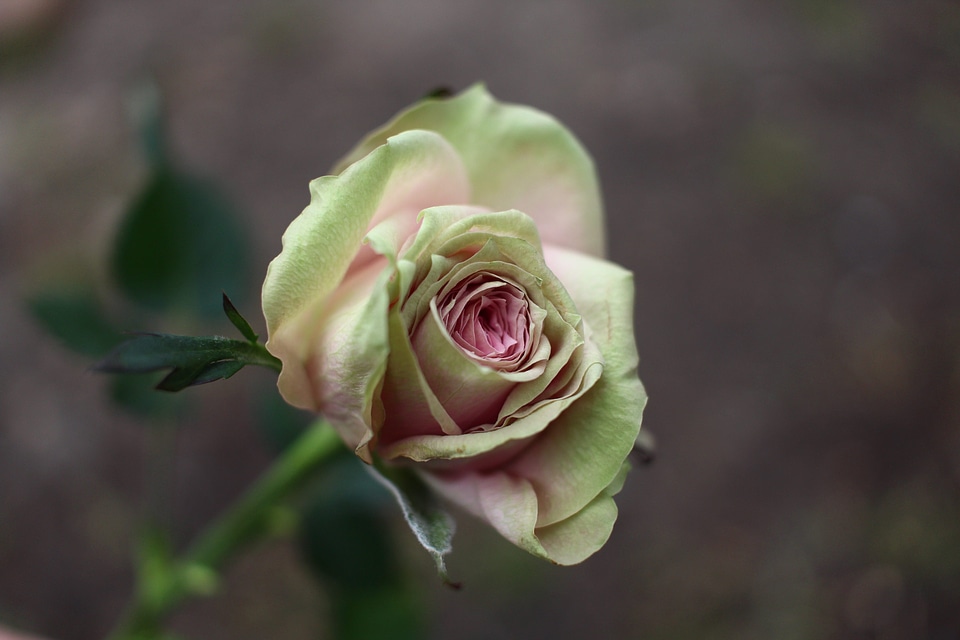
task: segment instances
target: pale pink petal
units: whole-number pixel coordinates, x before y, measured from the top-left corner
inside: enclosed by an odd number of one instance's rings
[[[311,183],[312,202],[289,226],[283,237],[283,250],[270,264],[264,284],[262,304],[269,334],[267,348],[283,362],[281,388],[286,400],[296,406],[322,412],[304,364],[315,348],[328,297],[338,288],[349,270],[356,271],[376,260],[372,253],[358,257],[364,237],[373,224],[392,215],[403,215],[415,225],[419,211],[430,206],[467,201],[470,194],[465,170],[454,149],[437,134],[423,131],[411,131],[396,136],[339,175],[320,178]]]
[[[496,102],[482,85],[476,85],[453,98],[423,101],[399,114],[391,121],[370,135],[338,164],[339,169],[357,161],[397,132],[416,129],[436,131],[453,145],[464,160],[473,190],[473,203],[495,210],[518,209],[534,218],[543,241],[602,257],[604,250],[604,235],[601,198],[592,160],[580,143],[566,128],[549,115],[529,107]]]

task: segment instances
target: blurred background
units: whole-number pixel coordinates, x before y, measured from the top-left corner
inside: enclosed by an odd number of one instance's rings
[[[180,546],[268,465],[274,450],[261,426],[259,399],[272,384],[270,372],[245,370],[230,381],[183,393],[192,408],[158,428],[111,403],[112,383],[87,371],[94,358],[71,352],[37,323],[37,291],[92,287],[111,309],[106,263],[119,219],[150,181],[151,167],[128,115],[144,77],[154,77],[166,103],[168,151],[182,167],[215,184],[248,231],[247,276],[230,294],[259,331],[258,284],[286,226],[308,202],[307,182],[323,173],[366,132],[438,85],[460,90],[481,79],[498,98],[548,110],[575,131],[596,158],[607,206],[610,257],[636,272],[639,369],[651,398],[644,422],[659,442],[656,462],[633,473],[618,501],[621,513],[609,545],[580,567],[556,568],[529,557],[464,515],[448,565],[465,590],[445,589],[395,511],[388,511],[401,564],[424,611],[430,638],[862,639],[960,639],[960,5],[951,0],[527,0],[310,2],[306,0],[206,1],[0,0],[0,621],[61,640],[101,638],[120,613],[132,585],[132,540],[149,496],[164,504]],[[280,540],[259,547],[228,570],[219,595],[184,607],[171,626],[189,639],[328,638],[329,599],[298,560],[295,545]],[[229,331],[226,321],[143,314],[122,329]],[[157,472],[144,472],[156,448],[174,452]]]

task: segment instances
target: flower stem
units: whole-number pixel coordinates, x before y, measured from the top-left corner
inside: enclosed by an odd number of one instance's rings
[[[242,351],[247,358],[246,364],[251,364],[268,368],[273,370],[278,373],[281,371],[282,365],[281,361],[270,353],[263,344],[257,342],[251,343],[240,343]]]
[[[270,517],[276,508],[309,480],[320,465],[340,450],[340,439],[328,424],[319,420],[299,438],[230,509],[207,527],[182,557],[158,569],[148,569],[141,558],[141,579],[130,608],[114,631],[108,636],[108,640],[145,640],[160,637],[161,623],[177,604],[190,596],[210,594],[215,588],[218,570],[244,546],[270,533]]]

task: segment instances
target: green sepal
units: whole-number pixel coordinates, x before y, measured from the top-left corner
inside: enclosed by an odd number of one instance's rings
[[[187,387],[228,378],[248,364],[263,366],[279,371],[281,364],[261,345],[217,336],[197,337],[150,333],[142,333],[119,345],[102,360],[94,366],[94,370],[109,373],[145,373],[168,369],[173,369],[156,387],[159,391],[179,391]]]
[[[248,321],[244,318],[236,308],[225,292],[223,292],[223,311],[229,320],[248,341],[255,344],[258,342],[259,336],[252,328]]]
[[[432,490],[414,471],[404,468],[390,467],[374,456],[374,465],[367,468],[397,499],[407,523],[414,535],[423,547],[434,559],[439,577],[449,587],[459,589],[461,585],[452,581],[447,571],[444,558],[452,549],[452,539],[455,532],[455,521],[448,511],[440,504]]]

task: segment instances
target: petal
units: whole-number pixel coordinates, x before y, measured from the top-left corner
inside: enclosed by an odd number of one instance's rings
[[[449,428],[443,428],[444,435],[434,429],[407,429],[403,438],[387,437],[378,451],[387,459],[406,457],[419,462],[439,459],[464,461],[494,453],[495,449],[516,444],[552,426],[552,422],[600,379],[604,364],[599,350],[593,343],[585,343],[578,330],[581,325],[580,316],[572,312],[575,304],[558,279],[548,268],[541,253],[528,243],[517,238],[492,236],[487,233],[483,250],[474,255],[477,268],[498,272],[491,259],[509,260],[509,270],[503,272],[526,289],[533,300],[548,310],[543,326],[542,344],[549,340],[550,354],[542,374],[515,386],[505,400],[498,419],[499,428],[487,431],[461,434]],[[428,249],[456,251],[464,243],[474,242],[474,218],[481,221],[509,220],[508,215],[498,219],[498,214],[480,214],[453,224],[448,229],[462,224],[466,232],[447,240],[441,236],[439,245],[424,242]],[[430,286],[422,286],[412,293],[401,313],[406,315],[408,307],[416,303],[417,297],[425,290],[424,298],[432,298],[443,282]],[[422,395],[431,400],[434,416],[439,402],[428,390],[405,390],[397,398],[415,399]],[[394,384],[399,385],[410,376],[393,376],[392,354],[384,398]],[[472,274],[472,264],[469,260],[460,268],[465,274]],[[424,213],[438,215],[445,212],[438,208]],[[431,364],[421,357],[422,367],[429,368]],[[528,279],[521,278],[520,270],[526,271]],[[418,237],[412,246],[419,246],[422,240]],[[423,374],[418,372],[417,381],[423,381]],[[599,492],[598,487],[589,499]],[[424,226],[430,218],[424,217]],[[448,277],[455,278],[452,270]]]
[[[618,515],[618,510],[613,498],[621,490],[631,465],[625,461],[611,483],[583,509],[566,519],[548,526],[537,528],[536,533],[541,543],[553,561],[562,565],[571,565],[581,562],[601,548],[609,538]]]
[[[484,473],[468,473],[455,476],[425,473],[424,479],[443,496],[492,525],[505,538],[528,552],[561,565],[572,565],[581,562],[600,549],[609,538],[618,513],[613,497],[621,488],[630,465],[623,464],[610,484],[582,509],[564,520],[545,527],[537,527],[540,498],[532,483],[504,472]]]
[[[338,176],[323,177],[311,182],[311,202],[301,215],[292,222],[283,236],[283,250],[269,265],[263,288],[262,303],[269,335],[268,350],[283,361],[280,386],[286,400],[295,406],[322,411],[304,364],[317,349],[317,333],[322,328],[328,308],[327,302],[354,263],[368,229],[380,220],[403,214],[414,228],[420,211],[434,205],[464,202],[469,199],[469,188],[463,166],[454,149],[438,135],[423,131],[411,131],[395,136]]]
[[[552,270],[564,284],[592,331],[590,337],[600,349],[605,361],[603,375],[589,391],[570,406],[517,458],[507,468],[514,475],[529,479],[539,498],[538,527],[544,527],[568,519],[592,501],[614,481],[633,446],[639,431],[646,395],[636,373],[638,361],[633,330],[633,281],[631,273],[616,265],[581,254],[553,247],[545,247],[545,256]]]
[[[375,391],[385,371],[389,347],[386,328],[389,305],[387,282],[390,274],[374,263],[350,275],[341,289],[329,299],[323,327],[316,335],[317,347],[304,362],[304,369],[312,384],[311,390],[318,405],[323,407],[324,416],[338,432],[346,444],[356,450],[357,454],[368,462],[372,461],[367,447],[374,436],[375,413],[378,407]],[[282,395],[289,395],[286,386],[291,377],[281,377],[277,384]]]
[[[461,434],[461,429],[443,407],[424,377],[405,326],[395,305],[388,313],[390,349],[387,368],[383,381],[381,395],[384,411],[384,421],[380,429],[381,441],[388,444],[398,439],[421,434]],[[437,437],[454,437],[438,435]]]
[[[482,474],[477,472],[452,477],[435,474],[422,474],[426,482],[446,498],[487,522],[509,541],[532,554],[545,558],[550,556],[540,543],[534,531],[537,519],[538,507],[537,495],[529,481],[502,473]]]
[[[420,129],[437,131],[455,147],[466,165],[473,191],[472,203],[498,210],[514,208],[525,212],[535,220],[543,241],[598,256],[604,253],[604,235],[601,198],[592,160],[577,139],[551,116],[530,107],[498,103],[482,85],[476,85],[453,98],[424,100],[398,115],[383,127],[372,133],[337,165],[340,170],[368,154],[390,136],[402,131]]]
[[[454,343],[445,329],[434,308],[434,312],[427,315],[420,324],[412,339],[413,346],[426,381],[440,402],[463,431],[495,422],[501,405],[517,382],[499,371],[479,364]]]

